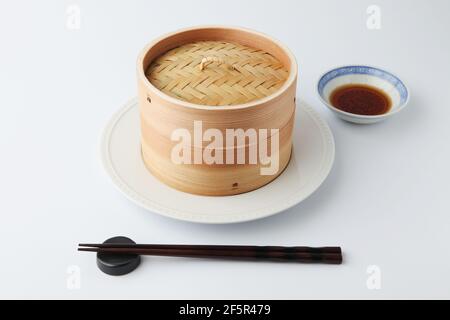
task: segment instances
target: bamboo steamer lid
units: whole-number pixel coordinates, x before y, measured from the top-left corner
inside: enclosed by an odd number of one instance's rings
[[[167,185],[188,193],[215,196],[234,195],[254,190],[269,183],[282,173],[290,160],[294,122],[297,72],[297,65],[294,57],[286,47],[269,37],[250,30],[217,26],[208,26],[185,29],[162,37],[154,41],[144,49],[138,59],[137,65],[139,100],[141,118],[142,154],[145,165],[152,174]],[[270,144],[274,141],[279,142],[279,170],[274,175],[260,175],[261,168],[265,165],[258,160],[258,164],[175,164],[171,159],[171,151],[177,143],[172,138],[172,133],[181,127],[193,134],[195,121],[202,121],[203,130],[214,129],[220,131],[225,137],[227,129],[258,130],[267,129],[270,133],[266,141],[258,142]],[[247,156],[253,146],[245,140],[244,145],[236,144],[233,152],[244,149]],[[207,142],[203,141],[202,145],[190,146],[192,154],[205,149]],[[224,145],[222,152],[229,152]]]
[[[288,76],[288,70],[284,67],[283,63],[266,51],[234,42],[222,41],[199,41],[180,46],[167,52],[152,62],[147,70],[146,75],[150,82],[161,91],[171,96],[194,104],[216,106],[238,105],[264,98],[276,92],[285,82]]]

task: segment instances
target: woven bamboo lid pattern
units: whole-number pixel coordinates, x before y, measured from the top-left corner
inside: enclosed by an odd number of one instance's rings
[[[219,41],[200,41],[180,46],[167,52],[152,62],[146,72],[147,78],[156,88],[173,97],[199,105],[220,106],[243,104],[263,98],[276,92],[285,82],[290,74],[281,62],[270,54],[262,50],[231,42]]]

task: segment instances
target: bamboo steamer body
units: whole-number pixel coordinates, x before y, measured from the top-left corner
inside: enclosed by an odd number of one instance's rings
[[[183,30],[163,37],[148,45],[139,56],[137,64],[139,105],[141,118],[141,132],[142,154],[145,165],[152,174],[167,185],[185,192],[202,195],[219,196],[234,195],[254,190],[267,184],[280,175],[289,162],[292,149],[292,137],[295,115],[295,106],[297,67],[295,59],[288,49],[269,37],[252,31],[238,28],[216,27],[200,27]],[[168,51],[183,45],[206,40],[211,40],[236,42],[251,47],[264,50],[281,61],[288,72],[288,77],[282,86],[274,93],[263,98],[243,104],[222,106],[209,106],[196,104],[169,96],[154,86],[146,77],[146,71],[153,61]],[[279,144],[279,165],[276,173],[268,175],[261,175],[261,168],[266,167],[259,159],[255,165],[247,162],[250,149],[255,146],[246,140],[243,144],[235,144],[233,152],[245,151],[246,159],[245,164],[193,164],[176,164],[172,158],[172,150],[181,142],[172,140],[172,133],[179,128],[187,129],[194,138],[194,125],[195,121],[201,121],[203,132],[209,129],[218,129],[226,138],[226,129],[258,130],[267,129],[269,133],[266,141],[258,141],[259,144],[264,143],[269,147],[276,140]],[[191,154],[202,152],[210,142],[204,140],[202,145],[190,145]],[[271,135],[271,129],[277,129],[278,133]],[[225,146],[220,151],[229,152]]]

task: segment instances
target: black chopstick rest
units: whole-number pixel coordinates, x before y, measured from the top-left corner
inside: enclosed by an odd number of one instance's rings
[[[141,261],[140,255],[132,254],[121,254],[113,253],[97,252],[97,265],[100,270],[105,273],[109,275],[118,276],[124,275],[130,273],[136,269],[139,265]],[[135,244],[135,242],[127,237],[120,236],[118,237],[114,237],[109,239],[104,242],[106,244]]]

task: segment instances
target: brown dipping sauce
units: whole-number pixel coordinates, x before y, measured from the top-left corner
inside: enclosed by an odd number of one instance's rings
[[[390,111],[392,104],[390,97],[385,93],[379,89],[372,86],[360,84],[349,84],[337,88],[331,93],[330,100],[331,104],[338,109],[349,113],[361,115],[367,115],[371,116],[384,114]]]

